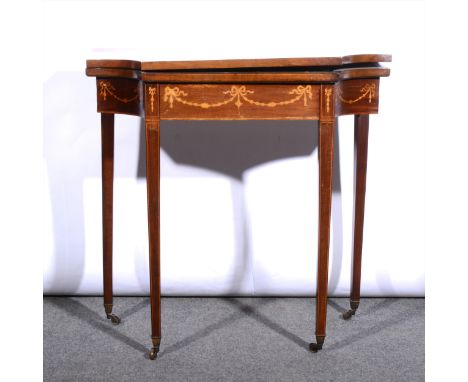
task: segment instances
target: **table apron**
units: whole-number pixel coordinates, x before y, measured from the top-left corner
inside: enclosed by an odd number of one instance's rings
[[[304,84],[279,84],[271,85],[245,84],[159,84],[159,119],[164,120],[225,120],[273,119],[278,120],[305,119],[318,120],[320,113],[319,107],[320,95],[320,85]],[[150,91],[154,92],[154,87],[147,85],[148,97]],[[147,106],[146,113],[150,115],[151,101]],[[157,101],[153,97],[153,102]]]
[[[145,83],[137,79],[115,78],[97,78],[97,111],[103,113],[128,114],[142,116],[157,116],[162,120],[320,120],[320,94],[330,108],[334,104],[333,112],[334,116],[350,114],[374,114],[378,112],[379,96],[379,79],[357,79],[340,81],[326,86],[334,89],[333,93],[325,92],[321,95],[321,85],[309,83],[293,84],[255,84],[251,83],[241,84],[226,83],[216,84],[193,84]]]

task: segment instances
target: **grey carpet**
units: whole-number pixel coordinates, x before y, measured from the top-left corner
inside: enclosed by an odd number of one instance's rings
[[[115,327],[105,317],[101,297],[44,297],[44,381],[256,381],[424,381],[424,299],[362,299],[357,315],[349,321],[342,320],[339,315],[349,306],[346,299],[336,298],[329,301],[327,332],[324,349],[316,354],[308,352],[308,343],[314,339],[315,300],[311,298],[162,298],[162,341],[158,359],[152,362],[146,357],[151,343],[149,299],[145,297],[114,297],[114,312],[121,317],[122,323]]]

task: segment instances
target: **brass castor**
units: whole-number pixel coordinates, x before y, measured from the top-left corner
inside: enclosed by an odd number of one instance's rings
[[[157,358],[157,354],[159,350],[159,348],[154,347],[150,350],[149,355],[149,359],[151,360],[155,360]]]
[[[320,351],[322,348],[322,344],[312,343],[310,343],[309,346],[309,350],[314,353],[317,353],[319,349]]]
[[[121,323],[121,319],[116,315],[111,313],[109,314],[107,314],[107,319],[110,319],[112,323],[112,324],[117,325]]]
[[[354,301],[352,300],[351,299],[350,304],[351,309],[344,313],[343,314],[342,316],[344,320],[348,320],[353,316],[354,316],[359,306],[359,301]]]
[[[355,309],[351,309],[342,314],[342,316],[344,320],[349,320],[354,314],[355,316],[356,311]]]
[[[157,358],[157,354],[159,351],[161,339],[161,337],[152,336],[152,340],[153,346],[151,350],[149,351],[148,355],[150,360],[153,360]]]
[[[310,343],[309,346],[309,350],[314,353],[317,353],[319,349],[320,350],[321,350],[325,339],[325,335],[316,335],[316,343]]]

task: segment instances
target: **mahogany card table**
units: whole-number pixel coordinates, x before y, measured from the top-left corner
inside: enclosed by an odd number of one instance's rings
[[[114,114],[129,114],[144,118],[146,134],[146,161],[150,286],[152,348],[149,353],[149,359],[155,359],[160,348],[161,336],[160,239],[160,121],[168,120],[318,120],[319,195],[318,266],[317,277],[315,342],[310,344],[310,350],[315,353],[322,348],[326,333],[328,274],[334,133],[337,116],[354,114],[354,218],[353,257],[350,308],[342,317],[348,319],[356,313],[360,299],[361,267],[366,179],[369,115],[378,112],[380,77],[390,76],[390,69],[381,66],[380,62],[391,62],[391,55],[361,54],[341,57],[254,59],[230,60],[144,62],[125,60],[87,60],[86,75],[96,77],[97,93],[97,110],[101,115],[103,245],[103,259],[104,305],[106,315],[115,325],[121,321],[113,312],[112,260],[114,141]]]

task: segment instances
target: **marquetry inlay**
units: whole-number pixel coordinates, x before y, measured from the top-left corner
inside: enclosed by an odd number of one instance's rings
[[[174,108],[174,101],[187,105],[205,109],[223,106],[232,102],[239,108],[243,105],[242,101],[258,106],[265,107],[274,107],[292,104],[303,98],[304,106],[307,106],[307,99],[312,100],[312,89],[311,85],[304,86],[300,85],[289,91],[288,94],[295,94],[295,96],[289,99],[282,101],[259,102],[251,98],[249,95],[254,94],[254,91],[247,89],[245,85],[232,85],[230,89],[227,90],[221,93],[230,97],[215,103],[213,103],[190,101],[182,97],[189,97],[188,93],[175,87],[166,86],[164,92],[164,102],[169,102],[170,108]]]
[[[360,89],[361,95],[355,99],[349,100],[343,98],[341,93],[338,95],[340,100],[345,103],[350,104],[356,103],[357,102],[366,97],[368,97],[368,103],[371,103],[373,98],[375,98],[376,87],[375,84],[366,84]]]
[[[331,88],[327,88],[325,89],[326,103],[326,111],[328,115],[330,112],[330,98],[332,94],[333,89]]]
[[[100,95],[105,102],[108,94],[117,100],[123,103],[129,103],[134,101],[138,99],[139,98],[138,87],[135,88],[134,91],[136,94],[132,98],[128,98],[120,97],[115,93],[116,89],[112,86],[110,82],[106,81],[99,81],[100,91]]]
[[[151,112],[154,112],[154,96],[156,93],[156,87],[150,87],[152,86],[148,87],[148,92],[150,95]]]
[[[146,125],[149,130],[154,131],[159,131],[160,123],[159,125],[159,120],[158,120],[153,117],[146,117],[145,122]]]

